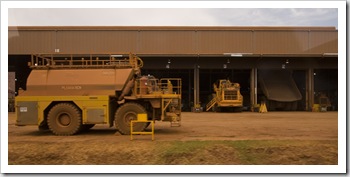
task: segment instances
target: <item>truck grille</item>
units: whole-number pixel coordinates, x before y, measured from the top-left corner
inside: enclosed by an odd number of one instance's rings
[[[238,98],[237,91],[224,91],[225,96],[224,94],[224,100],[237,100]]]

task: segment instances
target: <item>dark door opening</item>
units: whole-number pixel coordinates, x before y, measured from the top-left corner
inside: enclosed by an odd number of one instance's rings
[[[307,74],[306,70],[293,70],[292,75],[295,82],[302,96],[302,99],[297,102],[297,111],[305,111],[306,109],[306,74]]]
[[[17,96],[19,88],[26,90],[26,85],[27,79],[31,71],[27,63],[31,61],[31,56],[29,55],[9,55],[8,58],[8,71],[11,72],[15,72],[15,89],[14,91]]]
[[[328,99],[328,103],[327,110],[337,111],[338,109],[338,70],[336,69],[315,69],[314,72],[314,96],[315,104],[320,104],[320,97],[325,97]]]

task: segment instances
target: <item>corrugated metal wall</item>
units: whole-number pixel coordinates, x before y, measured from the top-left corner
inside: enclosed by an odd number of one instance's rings
[[[255,33],[254,47],[255,47],[254,53],[265,54],[303,54],[308,53],[308,32],[300,31],[259,31]]]
[[[336,31],[330,31],[326,32],[322,31],[317,31],[310,33],[310,38],[309,43],[310,41],[309,47],[310,53],[337,53],[338,49],[338,32]]]
[[[140,46],[139,47],[138,53],[147,54],[191,54],[196,53],[196,37],[194,31],[176,31],[171,30],[167,31],[141,31],[139,41]]]
[[[198,34],[198,53],[203,54],[213,54],[234,53],[253,53],[253,32],[249,31],[199,31]]]
[[[37,27],[23,27],[13,28],[9,27],[9,54],[12,55],[20,54],[53,53],[59,49],[59,53],[76,54],[104,53],[111,54],[125,54],[131,52],[138,54],[173,55],[173,54],[208,55],[222,55],[225,53],[249,53],[261,55],[270,54],[293,54],[298,55],[332,53],[337,53],[338,47],[338,30],[327,27],[321,28],[302,28],[298,29],[294,27],[289,28],[285,27],[275,28],[271,27],[267,29],[261,28],[244,28],[196,27],[189,28],[173,27],[148,27],[128,28],[116,27],[112,28],[66,27],[47,27],[43,28]]]
[[[76,53],[83,54],[98,53],[102,54],[107,53],[107,54],[120,53],[129,53],[129,51],[136,51],[138,33],[137,31],[77,31],[57,31],[57,44],[56,48],[59,49],[60,53],[70,53],[74,54]]]
[[[23,54],[42,53],[50,53],[54,52],[55,40],[55,32],[53,31],[9,31],[9,44],[8,49],[9,54]]]

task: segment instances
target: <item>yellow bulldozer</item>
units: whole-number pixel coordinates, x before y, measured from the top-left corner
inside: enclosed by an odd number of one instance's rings
[[[226,80],[222,79],[224,80],[219,80],[215,83],[213,84],[213,88],[215,92],[216,93],[213,93],[211,97],[211,101],[206,105],[206,111],[212,110],[213,111],[219,111],[221,107],[222,108],[236,108],[240,111],[242,110],[243,106],[243,97],[240,92],[240,84],[238,83],[232,83],[229,79]]]

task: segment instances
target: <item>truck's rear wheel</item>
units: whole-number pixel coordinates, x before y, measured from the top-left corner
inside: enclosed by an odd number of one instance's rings
[[[56,135],[71,135],[75,134],[80,130],[82,125],[81,122],[82,119],[81,112],[75,105],[68,103],[60,103],[51,108],[51,109],[48,114],[47,121],[48,126],[51,131]]]
[[[123,105],[116,111],[115,116],[115,125],[119,132],[124,135],[130,134],[130,121],[133,120],[137,120],[137,114],[146,113],[147,113],[145,109],[140,105],[136,103],[127,103]],[[133,131],[137,132],[141,132],[142,131],[147,127],[147,123],[146,122],[142,123],[144,122],[140,123],[135,123],[134,122]]]

